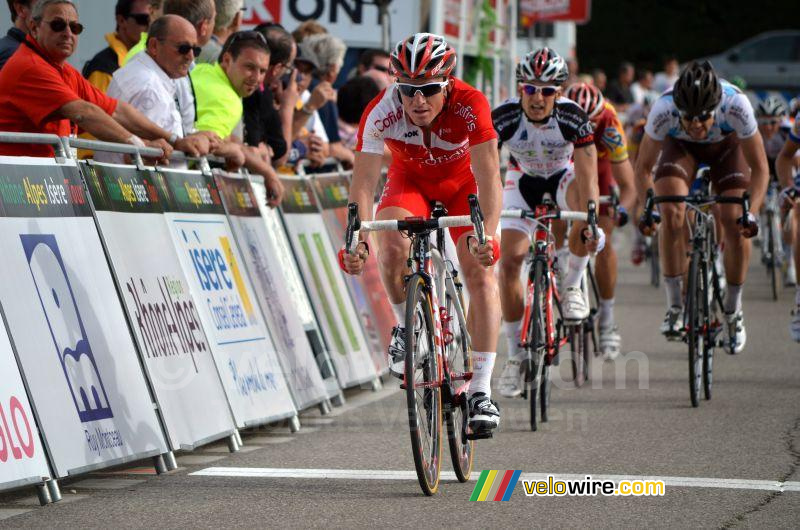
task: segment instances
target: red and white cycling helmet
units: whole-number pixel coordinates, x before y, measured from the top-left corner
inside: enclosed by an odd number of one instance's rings
[[[594,85],[582,82],[570,85],[566,90],[564,95],[579,105],[586,113],[590,119],[599,115],[603,110],[605,101],[601,91]]]
[[[531,52],[521,59],[520,63],[516,66],[516,77],[518,82],[529,82],[533,81],[544,82],[551,82],[559,86],[568,79],[569,73],[568,67],[563,57],[550,48],[545,47]]]
[[[403,78],[414,79],[423,79],[450,75],[456,64],[456,52],[441,36],[429,33],[419,32],[397,43],[390,57],[391,67],[391,75]]]

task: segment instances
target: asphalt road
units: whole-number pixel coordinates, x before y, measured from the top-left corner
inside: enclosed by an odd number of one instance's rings
[[[740,356],[716,355],[714,397],[695,410],[690,406],[685,345],[665,342],[657,332],[664,310],[664,294],[648,285],[647,271],[622,260],[616,317],[624,338],[623,357],[615,363],[594,361],[590,386],[575,390],[568,381],[553,389],[551,421],[534,434],[528,430],[527,401],[499,399],[503,421],[496,438],[478,443],[472,483],[443,482],[437,497],[424,498],[414,477],[403,397],[393,380],[378,394],[365,390],[348,392],[348,404],[327,418],[312,410],[302,415],[303,429],[292,436],[284,425],[244,433],[244,450],[231,455],[219,444],[179,457],[180,470],[156,477],[146,468],[95,474],[62,484],[63,502],[39,508],[29,491],[0,497],[0,527],[212,527],[291,527],[458,526],[466,528],[509,527],[799,527],[800,511],[800,347],[789,339],[788,324],[793,290],[785,289],[782,301],[770,301],[764,268],[754,260],[744,298],[748,345]],[[663,497],[527,497],[519,485],[509,502],[468,502],[478,476],[483,469],[520,469],[526,474],[624,475],[716,479],[712,487],[668,486]],[[282,469],[285,476],[316,470],[367,470],[398,471],[391,479],[210,476],[192,474],[216,468]],[[778,492],[778,482],[791,491]]]

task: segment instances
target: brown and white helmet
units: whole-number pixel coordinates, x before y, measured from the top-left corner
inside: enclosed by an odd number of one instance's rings
[[[424,79],[442,76],[446,77],[451,74],[456,64],[456,54],[454,49],[447,43],[443,37],[434,34],[421,32],[413,35],[397,43],[391,54],[391,75],[403,78],[414,79]]]
[[[553,83],[560,86],[569,76],[569,70],[565,60],[556,52],[549,48],[545,47],[529,53],[522,58],[516,69],[516,77],[518,82],[531,82],[533,81]]]
[[[566,90],[564,94],[566,98],[570,99],[579,105],[586,113],[590,119],[594,118],[600,114],[604,107],[604,98],[600,90],[594,85],[582,82],[570,85]]]

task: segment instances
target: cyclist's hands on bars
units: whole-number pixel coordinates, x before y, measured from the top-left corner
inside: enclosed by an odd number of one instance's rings
[[[751,212],[748,212],[746,216],[743,216],[738,219],[739,229],[742,236],[748,239],[753,237],[758,234],[759,228],[758,218]]]
[[[366,242],[360,241],[357,247],[357,251],[355,255],[349,253],[344,246],[337,253],[339,267],[346,273],[352,275],[359,275],[363,273],[364,265],[369,255],[369,248]]]
[[[582,239],[587,251],[591,253],[595,253],[600,252],[604,249],[606,240],[604,230],[598,226],[597,228],[597,238],[593,237],[591,227],[586,227],[582,233]]]
[[[489,267],[495,264],[500,258],[500,249],[499,242],[495,237],[487,236],[485,245],[479,245],[477,238],[473,236],[468,239],[469,252],[474,256],[481,265],[485,267]]]
[[[651,214],[651,218],[647,219],[646,215],[644,214],[640,217],[638,225],[639,230],[645,237],[654,235],[657,231],[658,225],[660,223],[661,219],[660,213],[654,209]]]

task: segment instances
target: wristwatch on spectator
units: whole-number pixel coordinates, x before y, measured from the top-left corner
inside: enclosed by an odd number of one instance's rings
[[[178,134],[173,132],[169,137],[168,140],[167,140],[170,145],[174,146],[177,141],[179,138]]]
[[[299,110],[305,114],[309,116],[311,116],[314,114],[315,110],[311,110],[307,108],[307,104],[304,104]]]

